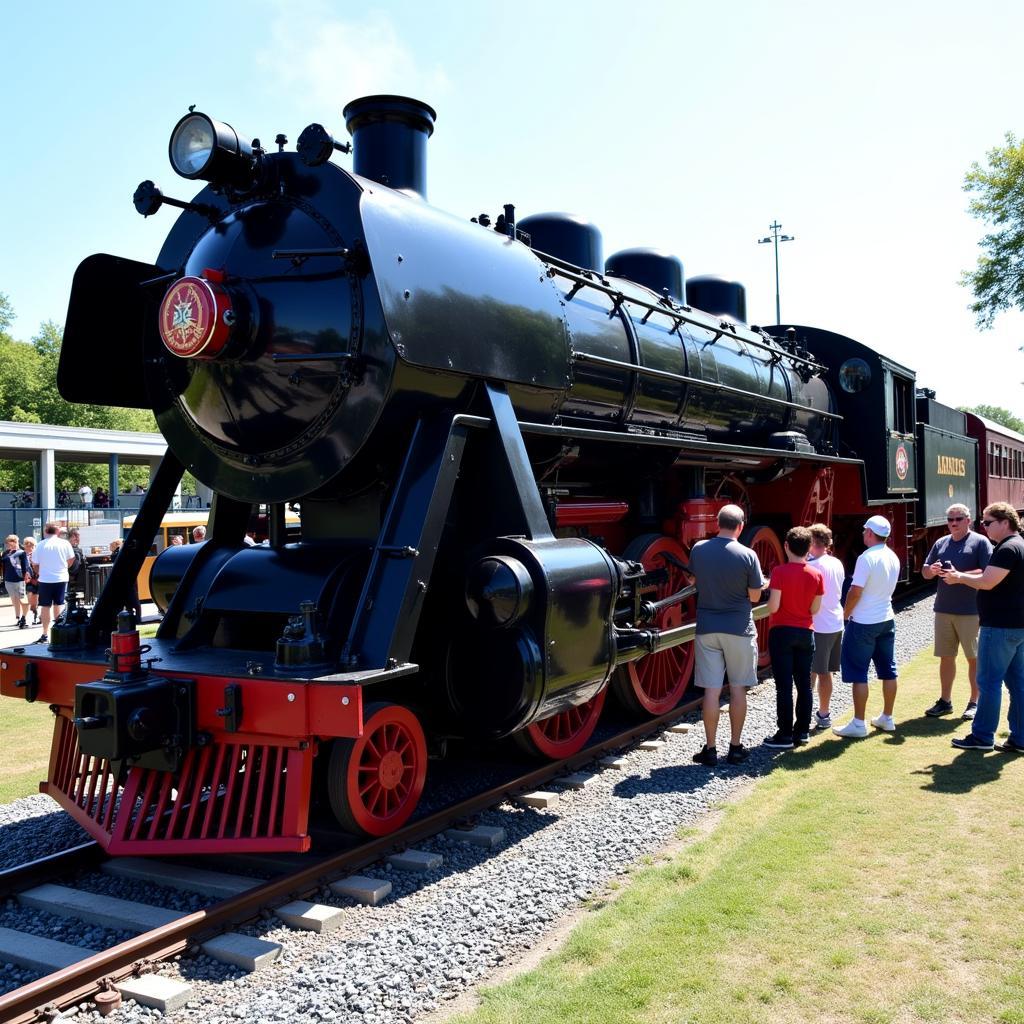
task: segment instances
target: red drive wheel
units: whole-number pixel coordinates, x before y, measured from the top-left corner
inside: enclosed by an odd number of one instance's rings
[[[593,733],[601,714],[607,694],[607,687],[589,701],[585,703],[531,724],[512,736],[520,748],[530,755],[539,759],[558,760],[569,757],[582,750]]]
[[[689,683],[692,673],[695,654],[693,643],[686,643],[627,664],[616,671],[614,682],[616,697],[634,714],[656,716],[666,713],[678,705]],[[666,570],[667,576],[650,598],[661,600],[683,589],[689,581],[679,566],[688,564],[688,557],[684,548],[673,538],[659,534],[647,534],[634,539],[626,548],[623,557],[628,560],[641,562],[646,570]],[[660,612],[652,624],[661,629],[672,628],[694,619],[696,605],[693,598]]]
[[[328,797],[333,814],[344,828],[356,834],[383,836],[400,828],[413,813],[423,792],[427,769],[427,750],[424,732],[416,716],[407,708],[394,704],[379,702],[369,704],[364,711],[363,735],[359,739],[337,739],[332,748],[328,770]]]
[[[765,579],[770,579],[772,569],[786,561],[783,548],[774,530],[767,526],[752,524],[743,531],[739,539],[742,544],[751,548],[757,554]],[[758,669],[764,669],[770,665],[770,657],[768,647],[768,634],[769,626],[767,617],[755,622],[758,645]]]

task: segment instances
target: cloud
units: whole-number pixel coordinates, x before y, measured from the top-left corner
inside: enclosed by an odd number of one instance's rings
[[[310,110],[339,110],[347,102],[360,96],[379,93],[391,93],[416,97],[432,103],[451,91],[451,83],[441,66],[419,67],[412,50],[402,40],[392,20],[386,14],[374,12],[361,18],[348,20],[337,18],[322,0],[307,0],[288,6],[288,13],[273,20],[268,45],[256,54],[257,61],[264,75],[273,77],[292,94],[304,96],[304,105]]]

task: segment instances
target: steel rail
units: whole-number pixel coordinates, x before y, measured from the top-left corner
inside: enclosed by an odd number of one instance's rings
[[[106,854],[95,841],[89,841],[77,846],[52,854],[0,871],[0,899],[6,898],[21,890],[58,876],[92,866],[106,858]]]

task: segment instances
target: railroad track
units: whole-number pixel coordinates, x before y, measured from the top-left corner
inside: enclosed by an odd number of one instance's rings
[[[421,818],[390,835],[320,857],[306,855],[300,867],[268,880],[208,870],[141,859],[108,859],[93,842],[0,873],[0,896],[15,898],[24,905],[68,917],[94,913],[84,906],[94,901],[104,906],[97,923],[131,930],[133,921],[140,934],[97,953],[61,943],[41,944],[55,964],[63,957],[67,964],[0,997],[0,1021],[23,1024],[56,1019],[62,1008],[93,998],[102,1012],[120,1004],[120,986],[194,945],[209,955],[253,969],[263,956],[273,956],[272,944],[230,930],[269,911],[293,927],[321,930],[334,909],[310,902],[307,898],[325,885],[359,902],[374,903],[388,894],[365,879],[351,879],[352,873],[439,833],[482,841],[469,825],[475,815],[507,800],[520,800],[553,780],[662,731],[699,707],[699,699],[682,704],[668,714],[638,722],[563,760],[538,767]],[[62,883],[72,875],[91,868],[165,887],[208,894],[232,892],[203,909],[183,914],[147,904],[135,904],[84,893]],[[139,927],[147,918],[160,920],[152,927]],[[157,1006],[163,997],[154,995]]]

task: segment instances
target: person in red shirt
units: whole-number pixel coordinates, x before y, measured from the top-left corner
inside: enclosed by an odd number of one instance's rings
[[[769,649],[776,689],[778,732],[764,740],[764,746],[775,749],[789,749],[808,741],[813,701],[811,668],[814,651],[813,616],[819,609],[824,591],[823,575],[805,562],[813,539],[808,527],[795,527],[787,533],[784,546],[788,562],[773,568],[770,579],[769,610],[770,614]],[[797,698],[794,721],[793,689],[795,684]]]

